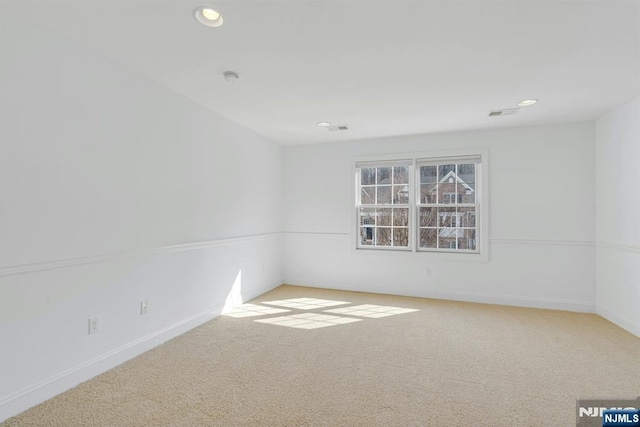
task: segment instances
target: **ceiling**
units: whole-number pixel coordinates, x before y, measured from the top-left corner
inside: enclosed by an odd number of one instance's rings
[[[158,83],[281,144],[302,144],[411,134],[543,124],[594,119],[640,94],[640,1],[608,0],[593,1],[507,0],[440,1],[312,0],[211,0],[3,1],[3,9],[31,20],[75,43]],[[215,29],[203,26],[194,19],[193,10],[200,5],[209,5],[224,14],[224,25]],[[523,108],[515,115],[489,118],[489,110],[509,108],[526,98],[539,98],[538,104]],[[349,125],[349,131],[333,132],[315,125],[320,121]],[[221,75],[228,70],[236,71],[241,79],[230,84]]]

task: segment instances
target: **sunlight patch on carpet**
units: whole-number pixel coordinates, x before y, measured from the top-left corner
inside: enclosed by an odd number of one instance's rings
[[[247,303],[240,306],[227,313],[223,313],[222,315],[237,318],[242,318],[247,317],[260,316],[270,314],[277,314],[281,313],[290,312],[290,310],[274,308],[272,307],[266,307],[254,304]]]
[[[324,308],[331,307],[339,305],[350,304],[349,302],[341,301],[320,299],[314,298],[293,298],[295,299],[278,300],[261,302],[264,304],[273,305],[277,306],[298,309],[301,310],[308,310]]]
[[[419,311],[416,309],[411,309],[389,306],[383,306],[368,304],[357,306],[324,310],[324,312],[371,318],[379,318]]]
[[[285,326],[302,329],[315,329],[362,321],[362,319],[347,318],[343,317],[320,314],[308,313],[285,316],[263,319],[255,320],[255,322]]]

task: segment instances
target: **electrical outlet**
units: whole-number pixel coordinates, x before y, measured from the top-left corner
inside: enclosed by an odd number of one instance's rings
[[[88,334],[94,334],[99,332],[99,316],[95,316],[97,317],[93,317],[89,318],[88,325]]]
[[[140,314],[143,315],[147,314],[149,310],[149,306],[148,301],[141,301],[140,306]]]

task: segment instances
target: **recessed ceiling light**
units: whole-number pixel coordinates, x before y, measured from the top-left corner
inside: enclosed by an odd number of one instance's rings
[[[220,16],[220,14],[216,11],[212,9],[204,8],[206,9],[202,9],[202,16],[208,20],[213,21],[217,20]]]
[[[223,18],[221,14],[217,11],[211,8],[207,7],[200,7],[195,10],[194,14],[197,20],[202,24],[206,26],[213,27],[217,27],[223,25]]]
[[[539,101],[536,99],[525,99],[527,100],[523,100],[517,103],[518,106],[523,107],[529,106],[533,105]]]
[[[317,126],[323,127],[327,127],[332,125],[331,124],[330,122],[322,121],[320,122],[319,123],[318,121]]]

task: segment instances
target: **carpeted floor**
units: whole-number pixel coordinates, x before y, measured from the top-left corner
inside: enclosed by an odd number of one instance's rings
[[[634,398],[640,395],[640,340],[596,315],[295,287],[282,286],[252,301],[239,310],[217,318],[122,365],[5,422],[2,426],[445,426],[575,426],[576,398]]]

